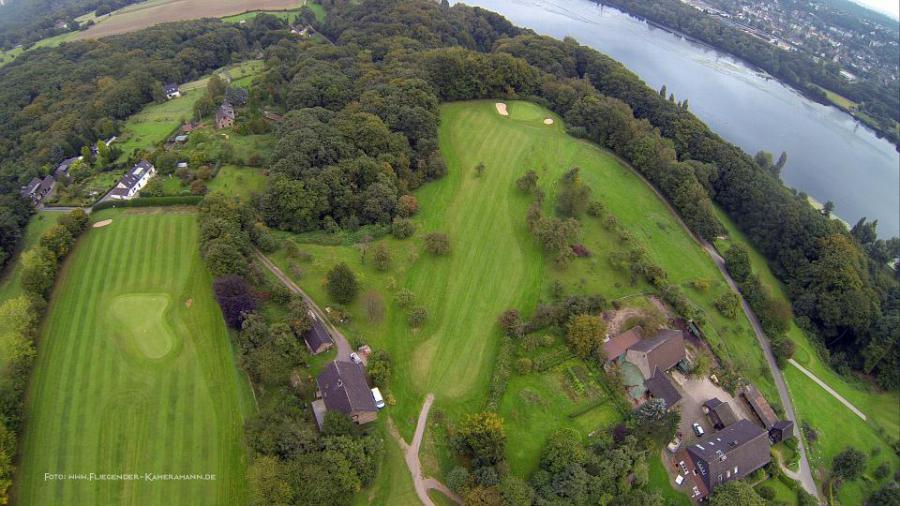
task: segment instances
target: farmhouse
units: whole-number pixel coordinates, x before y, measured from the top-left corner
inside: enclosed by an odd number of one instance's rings
[[[311,353],[314,355],[321,353],[333,347],[334,343],[330,335],[326,329],[323,323],[314,312],[309,311],[309,315],[313,322],[312,328],[304,334],[304,340]]]
[[[668,409],[675,407],[681,401],[682,397],[669,378],[663,371],[657,369],[654,375],[645,381],[645,386],[653,397],[664,400]]]
[[[156,173],[155,167],[146,160],[142,160],[133,166],[131,170],[122,178],[116,186],[109,194],[110,199],[127,200],[135,197],[138,193]]]
[[[642,330],[640,326],[635,326],[628,330],[606,340],[603,344],[603,350],[607,360],[611,362],[616,362],[624,355],[628,349],[636,344],[640,341]]]
[[[703,403],[703,410],[707,415],[714,427],[720,430],[737,422],[738,418],[729,404],[714,397]]]
[[[378,409],[372,392],[367,382],[362,367],[351,362],[336,360],[327,365],[322,373],[317,376],[317,400],[313,402],[313,409],[321,429],[326,411],[333,410],[343,413],[351,418],[356,424],[364,424],[374,421],[377,417]]]
[[[176,98],[181,96],[179,88],[177,84],[173,83],[164,83],[163,88],[164,92],[167,99],[171,99]]]
[[[34,204],[38,203],[42,197],[38,193],[38,189],[41,184],[41,179],[35,177],[30,180],[30,182],[21,188],[20,195],[24,198],[28,199]]]
[[[235,117],[233,106],[228,102],[224,102],[217,111],[215,123],[217,129],[227,128],[233,126]]]
[[[653,337],[640,340],[629,348],[626,353],[626,360],[630,362],[639,368],[645,380],[652,378],[658,369],[662,371],[668,371],[686,357],[685,352],[683,335],[681,331],[670,329],[663,329]]]
[[[52,175],[48,175],[43,178],[40,183],[37,189],[37,195],[39,195],[39,200],[41,200],[51,193],[55,184],[56,180]]]
[[[681,452],[679,458],[689,466],[690,476],[695,487],[695,498],[703,499],[718,486],[732,480],[740,479],[752,473],[770,462],[770,445],[767,432],[757,425],[746,420],[741,420],[720,431],[707,435]]]

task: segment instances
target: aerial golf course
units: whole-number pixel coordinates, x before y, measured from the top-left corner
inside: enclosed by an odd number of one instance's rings
[[[94,221],[112,219],[106,227],[89,229],[61,271],[40,338],[38,360],[28,399],[29,420],[16,498],[19,504],[234,504],[243,502],[245,491],[245,453],[242,442],[243,416],[253,409],[248,387],[235,366],[226,327],[211,292],[210,278],[199,256],[197,220],[192,210],[110,211],[95,214]],[[45,473],[77,474],[126,473],[143,475],[139,480],[90,481],[83,479],[45,480]],[[211,480],[147,481],[143,473],[216,475]]]

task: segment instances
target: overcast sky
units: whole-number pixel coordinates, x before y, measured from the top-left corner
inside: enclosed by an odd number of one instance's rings
[[[852,0],[854,2],[872,9],[889,15],[896,19],[900,19],[900,1],[896,0]]]

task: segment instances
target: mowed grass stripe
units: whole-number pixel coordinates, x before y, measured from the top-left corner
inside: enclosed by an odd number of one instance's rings
[[[228,337],[210,289],[210,279],[198,255],[196,216],[190,213],[105,211],[94,219],[114,218],[111,226],[86,232],[56,290],[39,349],[39,356],[29,401],[30,416],[17,491],[19,504],[208,504],[242,503],[245,491],[239,389]],[[156,360],[141,355],[127,322],[117,321],[106,309],[116,296],[165,293],[171,301],[164,314],[175,341],[171,353]],[[217,475],[217,481],[99,482],[78,481],[44,482],[43,472],[168,473],[207,473]],[[190,309],[184,305],[188,288],[195,302]],[[53,469],[56,465],[78,469]]]

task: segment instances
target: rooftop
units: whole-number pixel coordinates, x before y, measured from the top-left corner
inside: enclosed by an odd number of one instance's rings
[[[372,393],[366,380],[364,372],[360,366],[351,362],[337,360],[328,364],[316,380],[327,409],[339,411],[349,415],[354,412],[365,411],[378,411]]]
[[[617,359],[641,339],[641,334],[642,330],[640,326],[636,326],[611,338],[603,344],[603,351],[608,360],[613,361]]]

